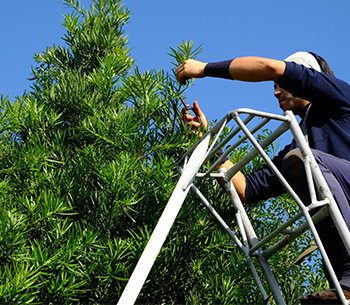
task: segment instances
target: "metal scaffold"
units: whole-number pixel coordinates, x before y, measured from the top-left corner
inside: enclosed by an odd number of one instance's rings
[[[222,119],[201,139],[182,156],[178,169],[181,176],[147,244],[117,305],[134,304],[141,289],[172,226],[183,204],[190,189],[194,191],[223,228],[230,236],[240,251],[245,254],[255,280],[264,299],[268,299],[267,293],[264,288],[258,272],[252,260],[256,259],[260,266],[264,277],[277,304],[286,304],[274,275],[268,263],[268,259],[303,233],[309,229],[313,235],[328,272],[342,304],[349,304],[345,297],[315,226],[320,221],[329,215],[333,220],[348,252],[350,255],[350,233],[335,201],[298,124],[296,119],[291,111],[287,111],[282,115],[276,115],[245,108],[241,108],[230,112]],[[273,172],[298,205],[300,212],[283,223],[283,225],[259,240],[243,205],[231,180],[232,177],[258,155],[262,157]],[[265,149],[281,135],[290,130],[304,158],[304,164],[311,200],[311,205],[305,205],[268,156]],[[224,187],[229,196],[234,209],[238,227],[238,232],[232,231],[219,214],[195,185],[195,179],[219,179],[224,180]],[[241,160],[228,170],[221,168],[215,171],[225,158],[246,141],[250,141],[253,147]],[[277,126],[269,135],[259,142],[254,135],[272,121]],[[221,148],[225,148],[225,152],[206,170],[201,166],[213,158]],[[238,125],[227,135],[223,137],[223,131],[230,121]],[[282,236],[272,245],[267,246],[277,236]],[[295,223],[301,218],[305,218],[304,222]],[[293,230],[286,230],[292,226]]]

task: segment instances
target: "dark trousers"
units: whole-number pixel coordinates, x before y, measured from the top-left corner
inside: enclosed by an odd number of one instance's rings
[[[348,227],[350,230],[350,162],[317,150],[312,150],[316,160],[334,197]],[[350,290],[350,258],[339,235],[331,217],[327,217],[316,225],[316,228],[339,281],[344,289]],[[304,167],[301,154],[299,149],[294,149],[285,156],[283,163],[283,173],[288,181],[294,189],[305,205],[309,205],[311,201],[307,185]],[[326,277],[332,287],[327,271],[324,267]]]

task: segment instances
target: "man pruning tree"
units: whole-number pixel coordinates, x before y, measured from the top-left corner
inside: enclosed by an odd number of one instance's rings
[[[350,227],[350,87],[345,81],[337,79],[327,63],[322,57],[310,52],[296,52],[283,61],[259,57],[243,57],[230,60],[212,63],[205,63],[189,59],[180,65],[176,70],[177,79],[184,85],[189,78],[215,77],[250,82],[271,81],[275,82],[275,95],[283,112],[289,110],[302,118],[300,126],[336,201],[349,229]],[[253,203],[283,194],[285,190],[267,165],[245,177],[240,171],[231,179],[243,203]],[[316,226],[320,236],[346,298],[350,299],[350,259],[331,218],[327,217]],[[310,204],[311,199],[308,191],[302,156],[294,141],[288,145],[273,159],[274,163],[283,174],[305,204]],[[194,109],[198,114],[199,120],[187,114],[185,116],[187,123],[193,127],[199,127],[201,122],[207,126],[207,119],[195,101]],[[321,299],[325,300],[336,298],[336,293],[332,286],[329,290],[317,292],[300,300]],[[231,161],[227,160],[221,165],[227,169],[234,165]],[[325,269],[326,276],[329,281],[329,277]]]

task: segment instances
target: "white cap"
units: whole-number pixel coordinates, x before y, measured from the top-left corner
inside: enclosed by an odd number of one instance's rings
[[[313,55],[307,52],[299,51],[287,57],[284,61],[289,62],[294,62],[298,64],[303,65],[308,68],[312,68],[320,72],[321,72],[321,68],[316,59]]]

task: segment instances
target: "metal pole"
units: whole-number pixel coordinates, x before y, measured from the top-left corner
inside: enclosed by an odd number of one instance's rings
[[[242,203],[233,184],[231,180],[230,180],[225,183],[226,192],[227,191],[236,210],[240,212],[240,220],[242,221],[244,229],[244,236],[247,236],[249,242],[251,246],[254,246],[258,241],[257,237]],[[259,262],[263,272],[266,280],[275,299],[277,304],[282,305],[286,304],[277,283],[272,271],[269,266],[266,260],[261,256],[263,255],[258,255],[257,258]],[[226,172],[226,168],[220,168],[220,171]]]
[[[183,185],[188,181],[194,179],[199,167],[205,158],[210,138],[209,136],[208,136],[203,138],[203,139],[193,152],[186,167],[183,172],[163,213],[156,227],[131,276],[127,285],[124,290],[122,295],[118,302],[118,305],[129,305],[134,304],[141,289],[166,238],[187,195],[189,188],[183,189]]]
[[[290,116],[291,120],[291,129],[297,144],[305,158],[309,158],[308,162],[310,163],[311,170],[314,174],[313,177],[320,192],[323,196],[329,199],[329,211],[332,218],[341,237],[349,255],[350,255],[350,233],[348,228],[330,191],[327,183],[314,157],[312,152],[305,139],[293,114],[289,111],[285,111],[286,115]],[[308,209],[305,210],[305,216],[321,253],[327,269],[340,298],[342,304],[349,304],[349,301],[345,297],[329,259],[321,241],[317,231],[309,213]]]

